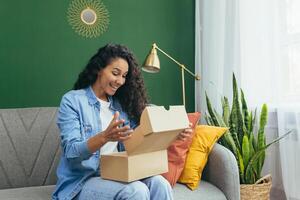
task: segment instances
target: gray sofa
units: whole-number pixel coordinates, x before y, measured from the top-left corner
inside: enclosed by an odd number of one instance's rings
[[[1,109],[0,110],[0,200],[35,200],[50,199],[56,180],[56,167],[60,158],[59,132],[55,122],[56,120],[57,108],[49,107],[42,108]],[[190,191],[185,185],[177,184],[174,188],[174,195],[175,199],[202,200],[237,200],[240,198],[239,183],[239,176],[236,162],[232,153],[216,143],[209,157],[209,160],[203,175],[203,179],[198,190]]]

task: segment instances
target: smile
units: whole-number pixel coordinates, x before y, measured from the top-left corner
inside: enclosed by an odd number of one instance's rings
[[[117,90],[119,88],[116,86],[112,86],[111,84],[111,88],[114,90]]]

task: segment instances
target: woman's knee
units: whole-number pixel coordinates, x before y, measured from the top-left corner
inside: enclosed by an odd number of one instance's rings
[[[173,192],[171,187],[169,183],[166,179],[159,175],[142,180],[148,186],[150,193],[151,199],[173,199]]]
[[[163,188],[171,189],[169,182],[163,177],[159,175],[155,176],[148,178],[143,181],[147,186],[148,184],[148,187]]]
[[[148,187],[143,183],[139,181],[135,181],[135,182],[130,183],[123,188],[117,195],[117,198],[115,199],[124,199],[141,200],[149,200],[150,198],[150,193]]]

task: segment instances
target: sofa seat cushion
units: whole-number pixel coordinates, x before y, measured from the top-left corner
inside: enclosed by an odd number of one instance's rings
[[[177,200],[186,200],[184,199],[193,200],[226,200],[226,198],[222,192],[218,188],[211,184],[207,182],[202,180],[199,187],[196,190],[192,191],[182,184],[178,183],[173,187],[174,195],[174,199]],[[55,186],[51,185],[49,186],[45,186],[29,187],[10,189],[0,189],[0,199],[11,200],[47,200],[51,199],[51,196]]]
[[[46,186],[26,187],[22,188],[6,189],[1,189],[0,192],[0,199],[11,200],[47,200],[51,199],[51,196],[55,186],[53,185],[49,185],[51,186]]]
[[[174,193],[174,199],[177,200],[182,200],[186,199],[191,200],[226,200],[226,198],[222,191],[213,185],[207,182],[202,180],[198,188],[193,191],[190,190],[186,185],[178,183],[175,185],[173,189]]]

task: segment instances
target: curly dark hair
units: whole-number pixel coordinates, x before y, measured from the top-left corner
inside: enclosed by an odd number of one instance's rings
[[[148,103],[148,99],[141,72],[135,57],[131,51],[126,47],[122,45],[114,44],[108,44],[99,49],[97,53],[91,58],[86,66],[83,70],[79,75],[78,78],[73,87],[76,90],[85,88],[94,84],[97,78],[99,71],[104,68],[111,63],[114,59],[121,58],[127,61],[129,67],[128,72],[126,79],[125,84],[118,89],[114,95],[117,98],[121,105],[123,110],[127,113],[130,118],[139,124],[140,117],[142,112]]]

